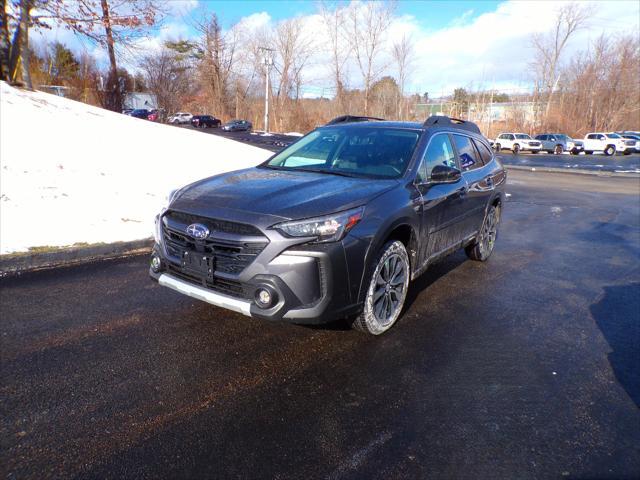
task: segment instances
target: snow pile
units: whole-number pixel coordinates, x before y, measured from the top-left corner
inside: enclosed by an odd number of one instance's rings
[[[34,247],[135,240],[151,237],[153,230],[153,218],[162,206],[169,191],[201,178],[224,172],[256,165],[271,155],[269,151],[213,135],[159,124],[107,111],[102,109],[41,92],[25,92],[0,81],[0,254],[19,252]]]

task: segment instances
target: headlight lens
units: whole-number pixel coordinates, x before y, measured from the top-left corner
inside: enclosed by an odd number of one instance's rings
[[[315,237],[315,241],[321,243],[339,241],[361,220],[364,212],[364,207],[357,208],[325,216],[302,220],[282,223],[272,226],[285,235],[291,237]]]

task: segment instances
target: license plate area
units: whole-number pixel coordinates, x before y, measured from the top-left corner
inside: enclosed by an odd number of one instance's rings
[[[181,265],[184,272],[190,275],[205,279],[212,280],[215,269],[215,258],[212,256],[197,252],[183,250],[182,254]]]

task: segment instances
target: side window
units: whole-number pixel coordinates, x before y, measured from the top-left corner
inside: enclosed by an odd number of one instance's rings
[[[460,164],[463,171],[470,171],[482,167],[482,163],[476,151],[473,146],[471,138],[465,136],[454,134],[453,136],[460,160]]]
[[[500,134],[502,135],[499,135],[498,139],[505,139],[506,137],[506,135],[504,134]]]
[[[511,135],[508,135],[508,139],[510,140],[514,140],[515,138],[515,136],[513,134],[509,134]]]
[[[589,139],[595,139],[596,137],[596,135],[592,134],[590,134],[586,137]]]
[[[493,155],[492,152],[484,143],[474,140],[473,142],[475,145],[479,153],[481,158],[484,165],[488,164],[491,160]]]
[[[442,165],[457,168],[454,152],[448,134],[438,134],[431,138],[429,145],[424,155],[418,172],[417,179],[420,182],[428,181],[430,177],[431,172],[436,165]]]

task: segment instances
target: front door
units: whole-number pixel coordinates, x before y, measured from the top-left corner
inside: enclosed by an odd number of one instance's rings
[[[420,263],[422,265],[429,258],[447,249],[462,240],[464,236],[464,229],[463,220],[465,215],[468,186],[466,180],[462,177],[454,183],[433,184],[430,179],[430,173],[436,165],[445,165],[459,169],[450,136],[446,133],[441,133],[433,136],[430,140],[419,169],[416,185],[421,194],[422,209]]]

